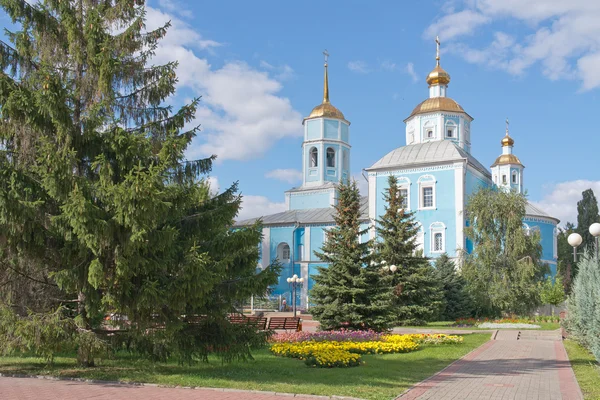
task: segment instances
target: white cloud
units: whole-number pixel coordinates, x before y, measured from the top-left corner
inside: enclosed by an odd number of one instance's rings
[[[381,63],[381,67],[383,70],[390,71],[394,71],[397,69],[397,65],[390,61],[386,60],[382,62]]]
[[[550,80],[565,79],[577,79],[581,81],[581,90],[600,88],[600,26],[600,1],[580,0],[477,0],[463,0],[460,10],[454,7],[456,0],[451,0],[453,7],[446,7],[447,14],[437,20],[425,30],[424,36],[429,37],[439,34],[442,41],[455,41],[454,45],[442,47],[464,57],[468,62],[487,65],[493,68],[504,70],[511,74],[520,75],[534,65],[539,64],[544,75]],[[495,32],[492,41],[482,47],[473,48],[464,37],[480,31],[481,26],[498,22],[512,23],[511,32],[526,32],[519,36],[513,36],[501,31]]]
[[[490,18],[476,11],[467,9],[459,12],[453,12],[442,17],[427,28],[424,34],[425,38],[435,38],[438,34],[442,40],[449,40],[456,37],[474,33],[474,29],[489,22]]]
[[[600,195],[600,181],[578,180],[548,185],[545,188],[547,192],[540,201],[535,202],[531,200],[531,203],[537,206],[550,215],[561,220],[560,225],[563,226],[568,222],[572,222],[576,224],[577,218],[577,202],[582,199],[582,192],[591,188],[596,195]]]
[[[214,196],[220,193],[220,185],[217,177],[215,176],[209,176],[205,179],[207,179],[210,189],[210,193]]]
[[[298,182],[302,180],[302,172],[298,170],[294,169],[276,169],[265,174],[266,177],[276,179],[292,184]]]
[[[278,140],[287,137],[302,136],[301,123],[302,115],[293,108],[288,98],[277,95],[282,89],[281,81],[290,77],[293,71],[289,66],[280,67],[275,71],[260,71],[241,61],[229,61],[219,68],[209,64],[208,60],[197,56],[193,50],[210,50],[222,45],[215,41],[204,39],[186,23],[177,18],[148,6],[147,22],[148,30],[163,25],[167,20],[172,20],[172,26],[156,51],[153,63],[158,64],[176,60],[180,61],[177,71],[179,88],[186,87],[202,99],[194,121],[190,125],[201,125],[202,130],[188,151],[186,157],[193,159],[216,154],[219,161],[231,159],[244,160],[262,157]],[[261,63],[262,69],[267,68],[268,63]]]
[[[172,0],[159,0],[160,9],[161,8],[165,10],[179,15],[186,18],[190,18],[194,15],[190,10],[183,6],[180,2]]]
[[[278,213],[286,210],[286,206],[284,202],[279,203],[270,201],[267,197],[261,196],[243,195],[241,208],[236,221]]]
[[[405,72],[409,74],[414,82],[418,82],[419,78],[414,69],[414,64],[411,62],[410,62],[406,65],[405,70]]]
[[[368,182],[364,177],[362,174],[357,174],[352,177],[357,183],[361,196],[367,196],[368,194]]]
[[[351,71],[359,73],[365,74],[369,72],[368,66],[366,62],[358,60],[354,61],[352,61],[348,62],[348,67]]]

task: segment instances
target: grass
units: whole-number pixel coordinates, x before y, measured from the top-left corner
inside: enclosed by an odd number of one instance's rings
[[[455,321],[437,321],[433,322],[430,322],[425,325],[419,326],[403,326],[399,328],[418,328],[423,329],[440,328],[456,330],[465,330],[469,331],[476,330],[485,330],[483,331],[494,330],[489,328],[467,327],[453,327],[452,325]],[[560,323],[544,322],[534,323],[540,326],[540,328],[526,328],[520,330],[555,330],[560,328]]]
[[[574,371],[575,375],[586,400],[600,400],[600,366],[592,354],[586,349],[573,340],[565,340],[564,343],[566,349]]]
[[[223,364],[216,358],[209,363],[192,366],[180,366],[175,362],[154,364],[125,355],[119,355],[114,359],[102,360],[98,367],[85,369],[76,367],[74,357],[56,357],[54,366],[46,367],[40,358],[24,357],[0,357],[0,372],[11,374],[35,374],[117,381],[155,383],[166,385],[217,387],[322,395],[337,395],[373,399],[392,399],[414,384],[432,375],[490,339],[489,333],[465,335],[463,344],[428,346],[411,353],[362,356],[366,364],[352,368],[331,369],[309,368],[297,359],[275,357],[267,349],[255,352],[253,361]]]

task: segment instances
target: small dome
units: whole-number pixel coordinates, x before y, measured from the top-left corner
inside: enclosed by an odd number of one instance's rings
[[[427,77],[426,82],[430,85],[448,85],[450,81],[450,76],[439,64],[431,71]]]
[[[519,159],[513,154],[503,154],[499,156],[491,167],[494,167],[498,165],[506,165],[508,164],[519,165],[523,166]]]
[[[346,121],[344,116],[342,112],[335,107],[329,102],[325,102],[314,107],[309,116],[304,119],[306,120],[316,118],[331,118],[340,119]]]
[[[512,146],[514,145],[514,141],[507,133],[504,138],[501,140],[501,144],[503,147],[506,146]]]
[[[466,113],[464,109],[454,100],[448,97],[433,97],[425,100],[415,107],[411,114],[407,119],[415,115],[420,114],[437,111],[444,111]]]

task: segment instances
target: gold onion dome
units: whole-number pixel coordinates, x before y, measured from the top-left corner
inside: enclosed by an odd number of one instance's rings
[[[329,97],[328,78],[328,69],[327,58],[324,66],[325,70],[324,75],[324,86],[323,99],[322,103],[313,108],[309,116],[304,119],[304,121],[311,119],[318,118],[330,118],[339,119],[349,123],[345,118],[342,112],[330,103]],[[326,58],[329,54],[325,51]]]
[[[410,116],[418,114],[430,112],[435,111],[441,111],[460,112],[465,113],[464,109],[454,100],[448,97],[433,97],[425,100],[416,106],[413,110]]]
[[[503,147],[506,146],[512,146],[514,145],[514,141],[507,133],[503,139],[501,140],[501,144]]]
[[[448,85],[450,81],[450,75],[440,66],[438,57],[436,67],[430,72],[426,79],[426,81],[430,86],[435,85]]]

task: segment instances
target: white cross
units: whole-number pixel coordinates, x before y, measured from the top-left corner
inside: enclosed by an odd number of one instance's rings
[[[325,63],[327,64],[329,55],[328,51],[325,49],[323,53],[325,59]]]
[[[506,118],[506,133],[508,136],[509,128],[509,120],[510,119]]]
[[[436,36],[436,59],[439,60],[440,58],[440,45],[441,43],[439,39],[439,36]]]

